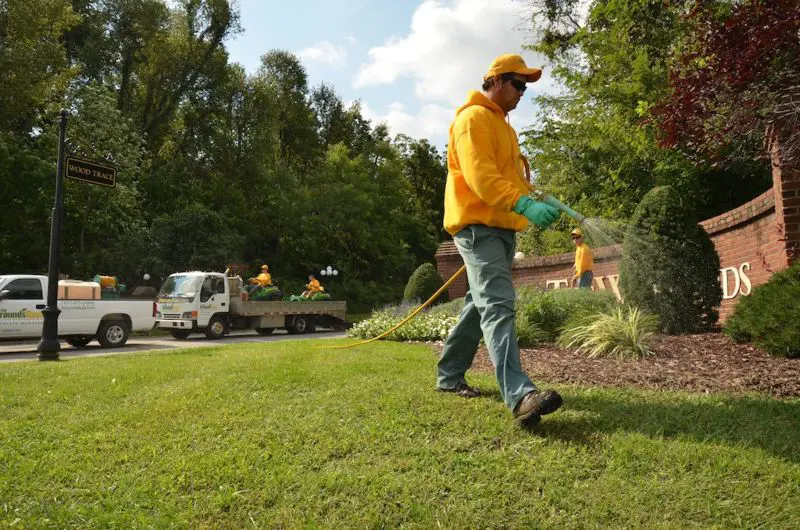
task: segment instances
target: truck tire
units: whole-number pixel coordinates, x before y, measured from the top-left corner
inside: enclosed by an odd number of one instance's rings
[[[255,330],[259,335],[264,336],[268,336],[273,334],[275,328],[271,327],[262,327],[260,328],[255,328]]]
[[[184,340],[188,338],[191,332],[190,331],[182,330],[170,330],[170,335],[171,333],[172,337],[178,340]]]
[[[65,341],[71,346],[77,348],[82,348],[88,345],[92,341],[94,337],[86,335],[81,335],[79,336],[70,336],[65,338]]]
[[[110,348],[121,347],[127,342],[130,331],[127,324],[123,321],[117,320],[102,321],[97,336],[98,341],[103,347]]]
[[[209,322],[205,330],[205,334],[208,339],[214,340],[223,338],[228,330],[226,321],[222,317],[218,316],[213,316]]]
[[[291,325],[286,330],[291,334],[300,334],[312,332],[314,331],[315,327],[312,316],[307,315],[295,315],[292,319]]]

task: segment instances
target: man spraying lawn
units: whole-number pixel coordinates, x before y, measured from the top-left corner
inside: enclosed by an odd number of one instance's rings
[[[515,324],[515,291],[512,283],[511,268],[515,250],[515,233],[524,229],[530,220],[544,229],[557,219],[559,211],[551,205],[531,199],[528,195],[529,186],[524,177],[524,165],[516,133],[507,121],[508,113],[517,106],[529,83],[537,81],[543,72],[537,68],[528,68],[520,55],[502,55],[495,59],[483,79],[482,92],[470,91],[467,102],[458,110],[449,132],[448,173],[445,194],[444,228],[450,233],[466,267],[469,287],[459,320],[446,341],[438,367],[437,388],[442,391],[457,393],[464,397],[476,397],[480,393],[466,383],[465,374],[471,365],[481,337],[485,339],[503,399],[517,421],[536,424],[542,415],[552,413],[562,405],[562,398],[555,391],[538,391],[521,367]]]
[[[570,236],[572,241],[576,248],[574,267],[575,267],[575,274],[572,281],[572,286],[580,288],[591,288],[593,277],[593,255],[591,250],[584,240],[582,232],[579,227],[572,231]]]

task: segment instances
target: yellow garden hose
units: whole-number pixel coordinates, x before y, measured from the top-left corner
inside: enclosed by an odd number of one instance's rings
[[[459,276],[466,270],[466,265],[463,265],[451,278],[444,283],[442,287],[438,290],[423,304],[416,309],[403,320],[387,331],[378,336],[362,341],[345,345],[330,347],[317,347],[314,349],[343,349],[366,344],[383,338],[399,328],[418,314],[425,308],[438,298],[455,280]]]

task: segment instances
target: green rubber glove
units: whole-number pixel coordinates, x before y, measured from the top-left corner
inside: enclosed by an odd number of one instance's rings
[[[546,228],[556,220],[559,216],[559,210],[548,204],[534,200],[527,196],[522,196],[513,207],[513,211],[524,216],[529,220],[542,228]]]

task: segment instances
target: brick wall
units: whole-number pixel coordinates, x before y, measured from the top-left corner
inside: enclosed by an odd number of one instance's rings
[[[729,316],[738,300],[750,293],[752,288],[766,282],[772,274],[787,267],[800,257],[800,171],[785,166],[782,162],[779,142],[773,138],[771,149],[773,172],[773,188],[738,208],[699,223],[709,234],[720,258],[720,278],[724,299],[720,308],[721,321]],[[566,288],[573,275],[573,252],[551,256],[527,258],[515,263],[512,273],[515,286],[533,285],[543,288]],[[618,267],[621,256],[621,245],[593,249],[595,260],[593,289],[610,289],[618,294]],[[453,242],[444,242],[436,253],[437,267],[444,280],[451,277],[463,264]],[[451,298],[464,296],[467,289],[466,275],[462,275],[450,286],[449,293]]]

